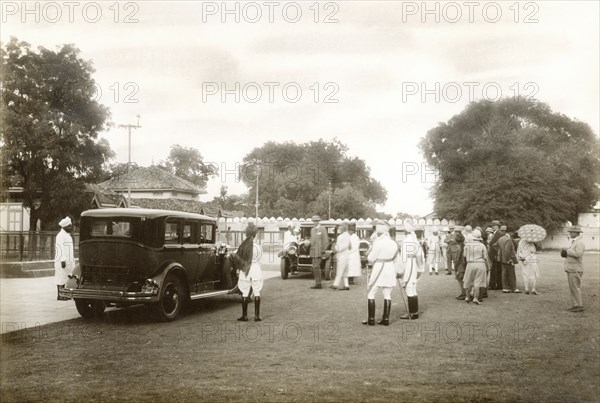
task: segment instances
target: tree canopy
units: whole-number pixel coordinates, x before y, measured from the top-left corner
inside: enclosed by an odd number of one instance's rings
[[[94,71],[91,63],[79,57],[80,51],[73,45],[64,45],[55,51],[40,47],[35,51],[30,44],[12,38],[0,47],[0,52],[2,80],[0,110],[2,148],[1,153],[3,187],[12,186],[24,187],[24,205],[31,208],[31,224],[34,229],[38,218],[42,219],[43,229],[55,229],[58,218],[70,214],[76,216],[90,204],[84,193],[85,181],[101,175],[102,167],[114,154],[105,140],[98,138],[98,133],[104,130],[110,111],[95,100],[96,88],[92,75]],[[34,207],[39,202],[39,209]]]
[[[289,142],[281,143],[269,142],[253,150],[244,157],[244,164],[240,172],[241,178],[249,188],[249,195],[255,195],[257,173],[259,190],[259,215],[264,216],[303,217],[318,214],[327,217],[329,210],[329,197],[331,193],[331,218],[356,218],[376,215],[375,206],[385,202],[387,197],[386,191],[380,183],[371,177],[369,168],[362,159],[346,155],[347,147],[337,140],[327,141],[323,139],[300,144]]]
[[[534,223],[550,228],[560,227],[566,221],[576,222],[579,212],[587,211],[598,199],[599,140],[588,125],[552,111],[549,106],[539,101],[509,98],[496,102],[482,101],[470,104],[464,111],[429,131],[419,145],[428,163],[437,169],[438,175],[432,189],[437,216],[459,220],[466,223],[483,224],[494,219],[500,219],[512,226]]]
[[[161,163],[161,167],[181,178],[185,179],[201,187],[205,186],[209,178],[218,173],[214,166],[205,164],[202,155],[197,149],[190,147],[186,147],[176,144],[171,146],[170,152],[166,160]]]

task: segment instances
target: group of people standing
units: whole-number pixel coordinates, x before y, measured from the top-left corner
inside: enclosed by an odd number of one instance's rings
[[[455,299],[481,304],[483,298],[487,298],[487,290],[500,290],[504,293],[521,293],[517,286],[515,266],[520,262],[524,292],[528,295],[540,295],[536,288],[540,273],[537,253],[541,248],[541,243],[520,239],[517,231],[496,220],[483,232],[479,226],[474,230],[470,225],[462,226],[450,226],[440,234],[435,230],[423,245],[427,253],[430,274],[438,274],[439,266],[444,265],[448,275],[454,274],[461,292]],[[583,231],[579,225],[573,225],[568,229],[572,242],[570,247],[562,251],[573,305],[568,311],[583,312],[583,306],[580,287],[583,270],[582,258],[585,248],[581,235]]]
[[[488,290],[501,290],[505,293],[522,293],[517,287],[515,266],[518,262],[522,263],[523,282],[526,294],[539,295],[536,289],[536,283],[539,276],[538,260],[536,253],[541,247],[537,244],[519,239],[517,232],[495,219],[484,232],[479,226],[474,229],[469,225],[464,226],[449,226],[447,235],[440,242],[441,255],[446,254],[446,266],[447,274],[454,274],[459,286],[460,294],[456,299],[479,304],[486,298]]]
[[[356,233],[356,224],[350,224],[342,223],[337,226],[337,236],[332,249],[330,246],[330,239],[326,228],[321,225],[321,217],[315,214],[310,220],[315,224],[310,233],[310,255],[312,259],[312,270],[315,280],[315,285],[310,288],[315,289],[322,289],[322,283],[321,268],[324,260],[329,259],[328,251],[332,250],[335,251],[337,263],[336,277],[330,288],[337,290],[349,290],[354,278],[362,275],[360,252],[360,239]],[[290,224],[284,234],[284,238],[283,242],[284,248],[279,256],[281,257],[287,247],[293,243],[298,244],[301,240],[299,237],[299,230]]]

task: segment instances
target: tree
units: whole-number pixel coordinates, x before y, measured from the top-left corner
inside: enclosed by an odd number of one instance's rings
[[[353,192],[349,196],[348,203],[331,213],[333,218],[346,217],[360,212],[375,211],[374,207],[385,202],[387,195],[382,185],[370,176],[370,171],[365,162],[358,158],[347,156],[347,147],[336,139],[328,142],[323,139],[300,144],[290,142],[282,143],[268,142],[246,155],[240,173],[241,178],[249,188],[249,194],[256,194],[256,179],[258,174],[259,198],[259,212],[261,216],[303,217],[315,214],[317,210],[322,214],[322,200],[328,197],[328,191],[335,195],[338,190],[351,188]],[[360,209],[356,203],[362,204]]]
[[[37,53],[28,43],[12,38],[0,48],[1,70],[3,81],[0,93],[2,98],[0,111],[2,148],[1,153],[3,186],[19,186],[24,188],[24,205],[31,209],[31,228],[35,230],[37,220],[42,219],[42,229],[55,229],[58,219],[68,214],[75,216],[88,207],[89,201],[84,198],[84,185],[88,178],[95,178],[101,175],[102,167],[114,154],[105,140],[98,138],[99,132],[103,131],[110,111],[95,100],[96,87],[92,75],[94,71],[92,63],[79,58],[80,51],[73,45],[64,45],[55,51],[39,47]]]
[[[351,218],[373,217],[377,215],[374,206],[370,204],[363,194],[357,191],[352,186],[348,185],[343,188],[339,188],[332,192],[330,200],[330,191],[324,191],[317,197],[315,201],[309,204],[309,210],[324,217],[329,217],[329,205],[331,205],[331,218]]]
[[[176,144],[171,146],[171,150],[167,159],[163,164],[162,168],[164,168],[177,176],[187,180],[201,187],[205,186],[209,178],[215,176],[218,172],[214,166],[204,164],[203,157],[197,149],[185,147]]]
[[[561,227],[567,219],[575,223],[579,212],[588,210],[598,199],[599,140],[588,125],[551,110],[548,105],[535,100],[505,99],[495,103],[481,101],[470,105],[460,114],[430,130],[420,143],[420,147],[428,163],[438,169],[438,177],[432,189],[438,216],[470,223],[483,224],[497,218],[502,219],[510,225],[517,226],[526,223],[536,223],[549,228]]]

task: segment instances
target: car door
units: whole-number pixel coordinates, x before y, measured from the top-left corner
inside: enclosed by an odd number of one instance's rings
[[[202,221],[199,224],[199,247],[198,251],[199,261],[197,273],[196,277],[198,282],[205,282],[218,280],[220,273],[217,272],[215,254],[215,242],[216,226],[214,222]]]
[[[182,229],[182,251],[181,262],[185,269],[190,284],[193,284],[198,275],[199,263],[200,235],[200,222],[196,220],[188,220],[183,220]]]

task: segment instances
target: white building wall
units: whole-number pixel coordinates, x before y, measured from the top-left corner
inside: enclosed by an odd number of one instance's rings
[[[0,231],[29,231],[30,217],[30,209],[23,206],[23,203],[0,203]]]

